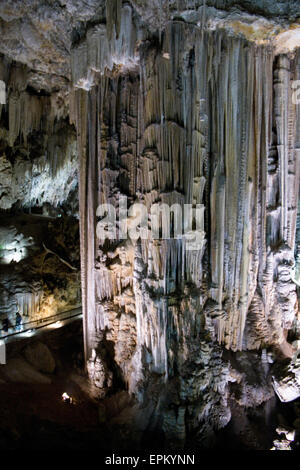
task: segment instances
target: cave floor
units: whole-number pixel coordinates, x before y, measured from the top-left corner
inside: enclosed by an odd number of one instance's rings
[[[51,374],[28,371],[25,366],[25,360],[23,355],[24,347],[35,342],[37,338],[31,337],[9,344],[7,367],[11,370],[5,379],[4,369],[0,369],[0,450],[40,450],[44,451],[61,450],[76,450],[91,451],[96,449],[100,454],[104,455],[117,449],[124,452],[132,450],[132,444],[136,437],[140,450],[154,446],[152,450],[162,444],[160,437],[153,434],[146,436],[146,442],[139,432],[135,435],[130,427],[134,405],[126,392],[120,390],[100,403],[90,397],[86,377],[82,370],[80,358],[82,354],[82,321],[78,318],[58,329],[39,331],[38,340],[49,347],[55,359],[56,367],[55,372]],[[294,419],[293,404],[281,404],[274,398],[269,404],[269,409],[246,410],[232,406],[232,420],[226,428],[218,432],[211,447],[225,450],[268,450],[272,446],[276,424],[282,420],[291,425]],[[65,392],[74,399],[74,405],[62,401],[62,394]],[[189,444],[192,450],[199,448],[197,442],[190,436]],[[103,417],[103,407],[107,415]],[[267,412],[268,420],[263,419]],[[18,379],[23,376],[23,380]]]
[[[25,338],[8,344],[7,366],[0,366],[0,450],[19,449],[37,450],[68,449],[89,450],[93,444],[100,446],[105,443],[105,432],[99,427],[97,403],[89,397],[87,392],[84,388],[85,378],[78,364],[82,348],[82,329],[81,320],[77,318],[73,322],[68,322],[61,328],[52,330],[42,329],[37,337]],[[56,367],[54,374],[44,374],[29,368],[24,358],[23,352],[26,345],[35,343],[37,339],[49,347],[55,359]],[[74,404],[65,403],[62,399],[64,391],[74,399]]]
[[[0,384],[0,449],[14,448],[41,449],[62,448],[85,447],[85,443],[96,438],[99,432],[97,406],[85,395],[77,384],[68,380],[59,378],[50,384],[19,384],[10,383]],[[62,401],[61,396],[66,391],[75,399],[75,404],[69,404]]]

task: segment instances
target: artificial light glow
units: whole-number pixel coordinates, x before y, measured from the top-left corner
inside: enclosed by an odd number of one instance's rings
[[[62,395],[62,399],[64,402],[72,404],[73,402],[72,396],[71,398],[65,391]]]
[[[61,321],[57,321],[57,322],[50,324],[45,327],[48,329],[54,329],[61,328],[63,326],[63,322]]]
[[[33,336],[35,334],[35,330],[31,329],[22,333],[19,334],[23,336],[29,337]]]
[[[7,263],[8,264],[13,261],[18,263],[22,258],[22,254],[19,252],[15,252],[17,253],[13,253],[6,256],[4,258]]]
[[[24,247],[17,249],[19,248],[10,248],[10,245],[8,245],[4,247],[5,254],[4,254],[3,258],[2,258],[5,264],[11,264],[9,263],[14,262],[18,263],[19,262],[26,257],[26,248]]]

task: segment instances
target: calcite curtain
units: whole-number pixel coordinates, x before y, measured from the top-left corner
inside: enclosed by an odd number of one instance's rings
[[[86,357],[92,385],[99,396],[104,396],[116,378],[123,381],[131,391],[142,400],[150,383],[170,384],[179,393],[180,403],[192,403],[210,389],[216,392],[210,404],[210,419],[228,422],[228,412],[218,413],[217,407],[227,406],[225,388],[228,381],[228,367],[221,357],[221,347],[233,350],[253,350],[273,345],[287,349],[286,331],[292,327],[297,309],[296,286],[290,278],[294,257],[299,181],[300,123],[299,108],[293,101],[292,81],[300,79],[299,53],[275,56],[272,45],[261,45],[217,31],[207,31],[203,26],[172,20],[159,36],[151,36],[138,28],[130,5],[124,5],[120,13],[112,12],[107,26],[101,25],[89,31],[86,39],[73,49],[73,113],[77,128],[80,159],[80,210],[82,283]],[[187,251],[182,239],[102,241],[96,238],[97,208],[100,203],[112,203],[118,210],[120,198],[125,194],[130,203],[138,201],[150,208],[153,203],[205,204],[205,240],[201,250]],[[184,406],[176,417],[178,426],[184,422]],[[209,409],[202,409],[197,418],[209,413]],[[206,371],[203,377],[192,364]]]

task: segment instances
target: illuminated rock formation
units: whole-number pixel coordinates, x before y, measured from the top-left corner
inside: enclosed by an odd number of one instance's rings
[[[72,263],[79,269],[78,220],[66,217],[78,214],[78,165],[76,139],[76,133],[68,118],[69,109],[67,95],[68,89],[66,80],[48,77],[47,82],[39,79],[39,74],[31,70],[27,66],[13,61],[4,56],[0,60],[0,81],[5,84],[5,103],[0,105],[0,208],[2,213],[0,220],[0,329],[7,320],[11,328],[15,327],[17,311],[22,317],[22,324],[54,315],[59,311],[67,310],[80,304],[80,276],[45,249],[44,245],[55,250]],[[69,234],[58,233],[60,229],[69,229]],[[17,216],[24,211],[28,212],[26,217]],[[55,216],[63,217],[54,221]]]
[[[296,99],[300,72],[298,2],[198,0],[117,0],[78,2],[74,0],[59,1],[53,4],[23,0],[20,12],[12,1],[0,9],[1,54],[0,78],[7,86],[7,102],[0,110],[4,126],[0,129],[4,148],[0,158],[0,209],[40,207],[57,215],[61,205],[68,214],[78,213],[74,197],[77,181],[74,125],[76,129],[79,161],[79,206],[82,292],[86,365],[91,393],[100,399],[122,387],[139,401],[133,413],[138,428],[163,431],[167,442],[180,447],[191,433],[204,445],[209,445],[215,431],[229,424],[233,407],[256,407],[273,398],[273,387],[283,402],[300,396],[297,359],[292,360],[300,331],[296,287],[299,283],[299,211],[300,109]],[[187,235],[198,233],[198,245],[190,250],[188,236],[149,239],[120,238],[122,226],[118,221],[115,240],[104,239],[97,227],[104,214],[97,209],[102,204],[111,204],[120,218],[125,196],[129,207],[136,203],[145,205],[149,214],[154,204],[201,209],[201,223],[196,227],[193,219]],[[161,219],[154,228],[161,233],[169,221]],[[130,229],[134,229],[134,214],[130,212],[126,221]],[[178,221],[174,214],[169,220],[172,231]],[[24,301],[35,310],[35,300]],[[19,149],[12,159],[10,149]],[[38,152],[34,144],[38,135]],[[20,174],[24,181],[20,191]]]
[[[108,363],[102,355],[106,342],[113,344],[112,365],[133,394],[148,401],[151,388],[153,410],[162,409],[162,426],[169,438],[184,440],[185,431],[202,423],[217,428],[226,425],[230,417],[227,398],[230,367],[222,359],[220,345],[233,351],[275,347],[288,356],[292,350],[286,340],[286,331],[293,327],[297,310],[296,287],[291,278],[294,255],[299,179],[299,111],[292,99],[292,81],[300,78],[299,52],[278,54],[278,43],[269,40],[269,29],[275,28],[274,23],[268,23],[268,34],[259,41],[254,36],[239,37],[218,27],[209,28],[205,22],[206,9],[188,12],[171,20],[171,12],[157,35],[147,30],[143,21],[128,3],[112,2],[116,9],[108,10],[107,23],[93,27],[75,47],[72,54],[73,80],[75,86],[73,108],[78,135],[80,168],[81,262],[86,355],[92,375],[93,392],[102,396]],[[119,209],[121,196],[127,196],[130,203],[141,202],[149,209],[152,203],[205,204],[205,238],[198,250],[188,251],[184,239],[105,241],[96,236],[98,205],[109,203]],[[98,377],[92,366],[96,360],[100,364]]]

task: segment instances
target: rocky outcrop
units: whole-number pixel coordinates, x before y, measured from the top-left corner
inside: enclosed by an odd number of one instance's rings
[[[39,371],[50,374],[54,373],[55,367],[55,361],[48,347],[42,343],[38,342],[29,345],[25,348],[24,355],[27,361]]]
[[[81,303],[80,286],[78,232],[78,221],[73,218],[62,217],[57,219],[32,215],[21,215],[17,216],[0,216],[0,318],[2,327],[7,319],[9,328],[15,328],[17,320],[17,314],[21,315],[23,327],[29,322],[52,316],[59,312],[65,311],[77,307]]]
[[[46,89],[41,89],[42,85],[37,76],[27,67],[4,57],[0,57],[0,78],[5,84],[5,95],[6,105],[0,104],[0,116],[1,120],[0,137],[0,209],[4,210],[20,208],[44,207],[46,212],[49,207],[55,208],[70,205],[69,209],[72,214],[76,214],[78,167],[75,130],[68,120],[69,109],[68,102],[68,84],[51,84],[51,79]]]
[[[300,359],[298,353],[293,360],[282,364],[277,364],[274,369],[273,376],[273,382],[276,393],[282,402],[287,402],[292,401],[296,399],[300,396]]]
[[[66,157],[64,163],[60,163],[61,167],[53,171],[47,156],[42,154],[32,162],[21,150],[11,160],[9,148],[0,158],[0,209],[7,210],[14,208],[24,208],[28,210],[35,207],[46,215],[54,215],[60,212],[63,205],[69,213],[76,215],[77,209],[77,161],[76,142],[73,134],[66,128],[67,134],[64,134],[64,139],[67,143],[63,148]],[[68,132],[70,137],[68,142]]]
[[[276,346],[281,348],[286,341],[285,331],[292,327],[297,311],[296,287],[291,278],[294,254],[299,176],[298,153],[298,113],[292,99],[291,81],[299,78],[299,55],[275,55],[275,46],[231,36],[224,31],[207,29],[201,20],[203,11],[171,21],[156,35],[146,34],[131,5],[125,4],[102,24],[88,30],[87,35],[73,50],[73,78],[75,85],[74,102],[80,160],[81,249],[83,304],[85,315],[85,341],[87,360],[101,343],[104,329],[114,345],[114,359],[131,391],[143,402],[148,388],[165,388],[168,401],[163,403],[164,393],[152,394],[153,409],[164,416],[161,426],[170,440],[177,436],[183,443],[186,431],[203,426],[204,434],[226,425],[230,418],[227,402],[229,370],[217,342],[234,351]],[[97,231],[97,205],[110,203],[120,214],[123,195],[128,198],[128,205],[138,202],[146,207],[149,215],[153,203],[203,205],[205,210],[200,243],[195,250],[189,250],[183,238],[155,240],[151,239],[119,240],[117,227],[115,240],[105,240]],[[241,402],[255,406],[271,397],[273,392],[269,382],[262,382],[261,393],[244,379]],[[118,356],[121,325],[131,335],[125,356]],[[126,327],[131,318],[136,321],[136,329]]]

